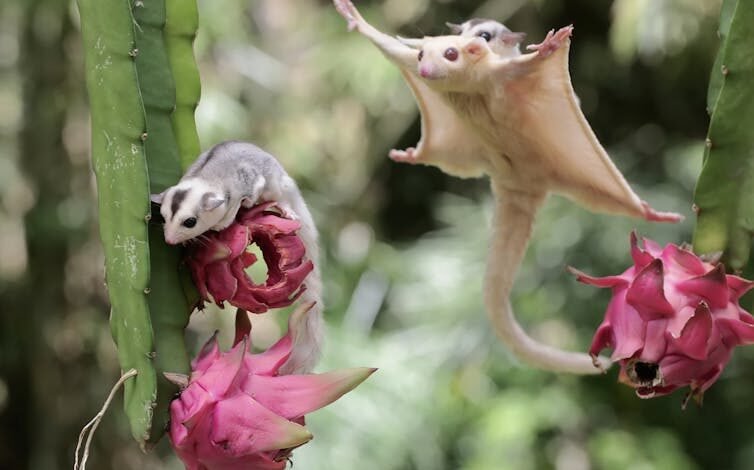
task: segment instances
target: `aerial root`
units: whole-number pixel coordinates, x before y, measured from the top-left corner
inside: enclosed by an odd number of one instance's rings
[[[83,427],[79,435],[75,452],[74,470],[85,470],[92,439],[95,432],[99,424],[110,405],[116,393],[125,382],[127,380],[137,375],[138,372],[134,369],[131,369],[124,373],[112,388],[100,411]],[[79,464],[79,456],[82,444],[86,435],[86,440],[81,460]]]

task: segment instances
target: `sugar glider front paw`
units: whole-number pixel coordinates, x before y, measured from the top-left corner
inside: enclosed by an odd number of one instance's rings
[[[276,202],[276,206],[280,210],[282,217],[292,220],[299,220],[299,217],[288,203],[282,202]]]
[[[572,35],[573,30],[573,26],[571,25],[559,29],[556,33],[554,30],[550,30],[543,41],[538,44],[527,45],[527,50],[537,51],[540,57],[547,57],[557,50],[565,41],[568,38]]]
[[[415,164],[419,163],[419,156],[417,150],[413,147],[409,147],[404,150],[392,149],[389,153],[389,158],[394,161],[402,163]]]

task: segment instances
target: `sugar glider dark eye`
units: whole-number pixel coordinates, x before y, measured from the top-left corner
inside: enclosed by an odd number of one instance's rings
[[[418,61],[421,61],[423,57],[424,53],[423,55],[423,50],[421,50],[420,52],[419,50],[418,57]]]
[[[487,42],[488,42],[492,39],[492,35],[490,32],[484,31],[482,31],[478,33],[477,36],[482,38]]]
[[[183,226],[187,228],[191,228],[195,227],[197,223],[197,219],[195,217],[192,217],[185,219],[182,223]]]
[[[445,59],[452,62],[457,60],[458,56],[458,50],[455,48],[451,47],[451,48],[446,49],[443,55]]]

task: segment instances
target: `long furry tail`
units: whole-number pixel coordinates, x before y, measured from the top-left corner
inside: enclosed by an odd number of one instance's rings
[[[587,354],[565,351],[539,342],[529,336],[517,322],[509,299],[515,277],[526,251],[536,213],[546,197],[546,193],[527,193],[512,191],[495,184],[493,179],[493,191],[495,195],[495,212],[485,281],[484,298],[487,311],[495,331],[502,341],[521,361],[533,366],[547,370],[580,374],[596,374],[604,372],[611,364],[609,359],[603,357],[593,358]]]
[[[305,281],[306,288],[298,302],[315,304],[308,313],[300,319],[303,324],[296,325],[296,334],[291,355],[280,370],[280,374],[308,373],[315,367],[320,358],[324,333],[324,327],[322,293],[323,289],[319,261],[318,233],[312,217],[303,200],[299,198],[295,198],[292,208],[301,224],[298,234],[305,246],[308,257],[314,265],[314,269],[310,272]]]

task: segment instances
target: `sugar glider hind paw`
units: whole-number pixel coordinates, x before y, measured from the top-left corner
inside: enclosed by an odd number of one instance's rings
[[[559,29],[556,33],[554,30],[550,30],[543,41],[538,44],[527,45],[527,50],[537,51],[541,57],[547,57],[563,45],[564,41],[571,36],[574,27],[570,25]]]
[[[641,204],[644,211],[644,218],[649,221],[678,223],[683,220],[684,216],[680,214],[672,212],[664,212],[658,211],[654,209],[645,201],[641,201]]]
[[[410,147],[404,150],[392,149],[389,153],[389,158],[393,161],[402,163],[415,164],[419,163],[419,159],[415,147]]]

